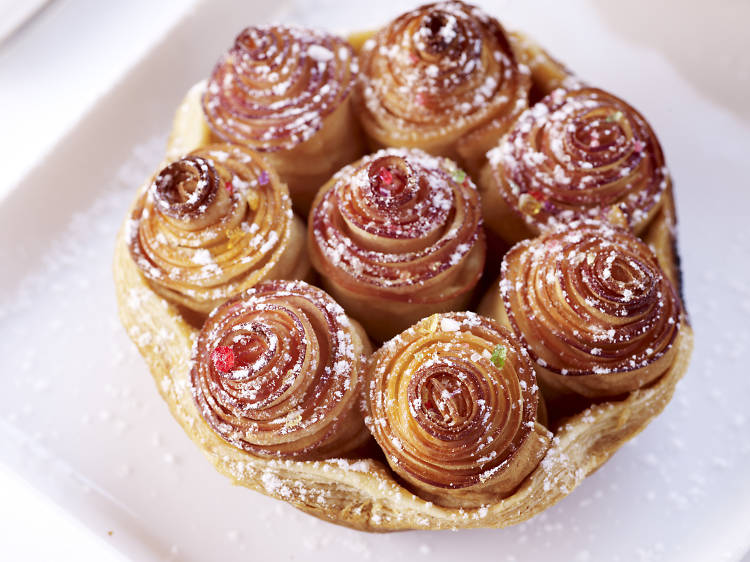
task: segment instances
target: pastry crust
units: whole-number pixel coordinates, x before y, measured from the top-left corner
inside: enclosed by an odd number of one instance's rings
[[[229,445],[214,433],[199,414],[190,392],[189,382],[191,349],[197,330],[186,321],[177,308],[153,292],[130,257],[123,229],[118,236],[114,258],[114,276],[120,317],[129,335],[146,361],[159,392],[177,421],[219,471],[237,484],[287,502],[303,511],[327,521],[365,531],[381,532],[412,529],[442,529],[506,527],[529,519],[562,499],[598,468],[627,441],[639,433],[670,401],[676,385],[687,369],[693,343],[693,334],[689,322],[685,322],[675,343],[678,349],[677,357],[666,373],[651,384],[630,393],[624,399],[601,402],[555,424],[552,445],[538,466],[523,481],[513,494],[497,502],[477,508],[461,509],[441,507],[416,496],[404,487],[380,458],[366,456],[318,461],[277,460],[260,458]],[[666,202],[643,236],[652,247],[666,273],[676,286],[680,286],[679,258],[676,250],[674,205],[670,189]],[[526,36],[521,44],[516,39],[521,34],[512,34],[513,47],[531,53],[544,51]],[[178,138],[186,135],[176,130],[171,138],[172,156],[194,146],[176,148]],[[535,84],[546,88],[544,77],[531,66]],[[552,67],[554,76],[560,66]]]
[[[509,42],[519,63],[527,66],[531,72],[532,84],[530,95],[530,103],[532,104],[550,93],[554,90],[561,87],[574,88],[580,85],[580,81],[560,62],[555,59],[542,47],[526,34],[518,31],[512,31],[508,33]]]

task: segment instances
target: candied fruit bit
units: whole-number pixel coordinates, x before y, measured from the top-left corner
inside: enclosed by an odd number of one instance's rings
[[[213,364],[216,370],[222,373],[227,373],[232,370],[235,360],[234,353],[230,347],[226,346],[217,346],[211,354]]]
[[[426,327],[428,333],[433,333],[437,331],[440,320],[439,316],[437,314],[433,314],[428,320],[429,320]]]
[[[457,183],[463,183],[466,179],[467,176],[465,171],[461,169],[455,169],[452,173],[452,179]]]
[[[522,193],[519,198],[519,208],[524,214],[531,215],[537,215],[540,211],[542,207],[542,203],[535,197],[528,193]]]
[[[383,184],[390,185],[393,180],[393,176],[392,172],[388,169],[384,167],[379,170],[378,174],[378,178]]]
[[[607,212],[606,215],[608,221],[615,226],[626,227],[628,223],[627,218],[621,209],[616,205],[612,205]]]
[[[544,193],[540,190],[532,190],[528,192],[532,197],[541,202],[543,202],[545,199]]]
[[[259,205],[259,196],[255,190],[250,190],[247,194],[246,198],[249,206],[252,211],[256,211]]]
[[[232,195],[234,190],[234,187],[231,181],[226,181],[225,183],[225,187],[227,191],[230,195]]]
[[[507,347],[499,343],[494,349],[491,356],[491,361],[496,367],[501,368],[504,366],[507,356]]]
[[[258,181],[261,186],[264,186],[268,184],[270,180],[270,176],[268,172],[264,169],[259,175],[258,177]]]
[[[635,142],[634,140],[633,148],[636,153],[640,153],[644,150],[645,146],[644,142],[640,140],[636,140]]]

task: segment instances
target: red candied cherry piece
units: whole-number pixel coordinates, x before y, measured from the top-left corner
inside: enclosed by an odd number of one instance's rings
[[[214,349],[211,356],[214,366],[219,372],[224,373],[231,371],[235,362],[234,351],[229,346],[219,346]]]
[[[543,202],[545,199],[544,193],[540,190],[532,190],[528,192],[528,193],[538,201]]]
[[[384,167],[379,170],[378,175],[378,179],[383,183],[387,185],[391,184],[393,180],[393,176],[392,172],[388,169]]]

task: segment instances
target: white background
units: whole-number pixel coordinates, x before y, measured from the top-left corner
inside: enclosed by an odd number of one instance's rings
[[[188,0],[131,0],[116,2],[89,0],[0,0],[0,139],[0,162],[5,174],[0,183],[0,199],[78,120],[83,112],[123,74],[193,2]],[[123,556],[107,544],[107,536],[97,536],[59,506],[51,502],[11,470],[0,464],[0,560],[86,560],[106,562],[124,560]]]

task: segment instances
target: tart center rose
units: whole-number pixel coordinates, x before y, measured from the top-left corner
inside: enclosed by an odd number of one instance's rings
[[[385,156],[374,161],[367,169],[370,189],[365,190],[364,195],[370,204],[379,209],[387,211],[404,206],[414,199],[418,194],[418,189],[411,166],[403,159],[390,156]]]
[[[387,149],[345,168],[335,176],[331,188],[322,190],[310,216],[310,225],[315,251],[326,256],[325,272],[337,270],[336,276],[349,286],[356,284],[369,285],[374,292],[397,287],[405,288],[438,277],[450,267],[461,262],[482,236],[477,193],[469,179],[448,160],[434,157],[415,150]],[[457,182],[456,173],[462,173],[462,182]]]
[[[450,160],[429,155],[419,150],[393,148],[380,151],[342,169],[319,191],[310,214],[308,238],[311,260],[324,279],[325,286],[353,317],[359,320],[374,338],[384,340],[432,312],[465,308],[474,287],[480,278],[484,262],[485,244],[478,194],[469,177]]]
[[[376,158],[356,172],[350,183],[339,181],[334,192],[335,201],[348,229],[356,238],[374,249],[387,250],[389,245],[395,240],[403,251],[407,246],[412,250],[426,249],[445,229],[454,201],[454,194],[444,177],[438,177],[426,170],[423,163],[408,157],[387,154]]]

